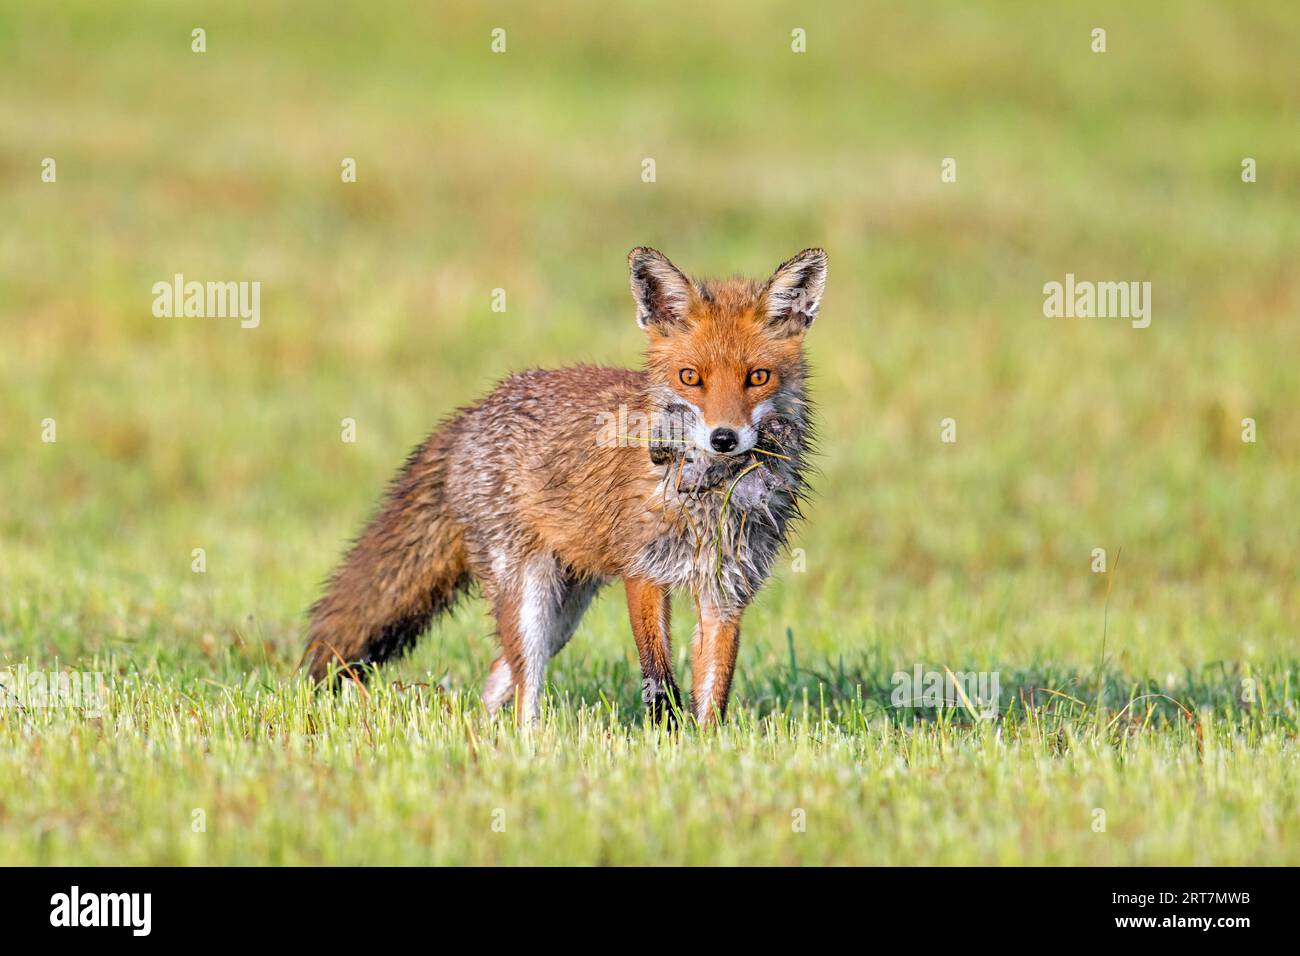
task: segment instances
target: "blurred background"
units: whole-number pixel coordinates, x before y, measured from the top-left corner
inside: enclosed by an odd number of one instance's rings
[[[766,274],[809,244],[830,251],[829,291],[809,342],[822,439],[816,500],[799,538],[807,571],[783,566],[748,618],[737,692],[754,702],[788,654],[787,629],[809,666],[1091,666],[1097,659],[1107,578],[1091,573],[1092,548],[1124,553],[1112,586],[1108,654],[1124,672],[1156,677],[1295,655],[1300,481],[1300,135],[1300,9],[1291,3],[1007,4],[741,3],[127,3],[10,1],[0,21],[0,656],[39,662],[108,654],[142,669],[291,672],[300,650],[304,611],[403,457],[442,417],[514,369],[583,361],[635,365],[643,347],[626,284],[626,251],[652,244],[692,274]],[[634,659],[619,594],[607,592],[551,675],[560,688],[592,699],[601,688],[635,703]],[[1044,318],[1042,286],[1070,272],[1080,279],[1152,282],[1153,321]],[[261,281],[261,322],[153,317],[151,286],[179,272],[191,280]],[[487,616],[473,604],[399,667],[400,674],[475,685],[494,653]],[[1258,183],[1241,182],[1242,158],[1258,160]],[[1241,442],[1242,418],[1258,421],[1258,442]],[[957,160],[957,182],[940,182],[943,158]],[[1107,52],[1092,53],[1092,28],[1107,30]],[[946,417],[957,420],[957,443],[939,441]],[[342,419],[356,419],[356,443],[340,441]],[[41,182],[44,158],[57,160],[57,183]],[[192,573],[192,549],[206,550],[206,574]],[[192,29],[206,30],[206,53],[191,52]],[[356,159],[357,182],[341,182],[341,162]],[[793,29],[806,30],[806,53],[791,52]],[[507,311],[491,311],[493,289],[506,289]],[[506,53],[490,51],[495,27],[505,29]],[[41,442],[44,419],[56,420],[57,442]]]

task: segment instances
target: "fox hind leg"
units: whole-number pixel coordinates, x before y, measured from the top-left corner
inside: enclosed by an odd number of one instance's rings
[[[566,645],[602,582],[592,578],[580,578],[566,572],[551,555],[537,555],[523,562],[521,576],[509,587],[501,589],[496,604],[496,615],[503,653],[491,664],[482,699],[492,714],[511,699],[516,700],[518,711],[532,719],[539,717],[546,663]]]
[[[490,714],[495,714],[513,695],[515,683],[512,670],[506,656],[502,654],[495,659],[490,667],[482,695],[482,699]]]

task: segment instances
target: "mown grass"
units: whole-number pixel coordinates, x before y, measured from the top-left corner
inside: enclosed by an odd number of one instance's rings
[[[496,10],[476,5],[17,3],[0,9],[0,489],[0,668],[102,670],[112,681],[107,712],[0,709],[0,862],[1300,863],[1296,738],[1300,501],[1300,140],[1295,131],[1300,17],[1291,5],[1103,4],[1078,10],[1013,5],[669,4],[653,13],[570,2]],[[785,564],[746,618],[732,720],[719,733],[664,737],[639,722],[635,657],[616,590],[601,598],[550,673],[552,706],[531,734],[484,718],[472,701],[494,651],[486,614],[470,603],[361,696],[313,698],[296,674],[305,608],[400,459],[443,415],[513,368],[577,362],[636,363],[641,346],[627,294],[624,255],[636,244],[656,245],[690,271],[762,273],[807,244],[829,249],[832,270],[822,316],[808,338],[823,447],[799,565]],[[152,317],[150,286],[174,275],[263,282],[262,325]],[[1065,276],[1153,282],[1153,323],[1042,317],[1042,285]],[[892,706],[892,676],[916,667],[1000,674],[1000,717]],[[689,605],[677,605],[679,670],[685,675]],[[488,53],[491,27],[508,28],[508,53]],[[1108,53],[1088,51],[1093,26],[1108,28]],[[792,27],[808,30],[808,53],[788,52]],[[342,157],[358,159],[358,183],[339,182]],[[208,53],[189,52],[193,27],[208,29]],[[1258,159],[1259,182],[1241,183],[1242,157]],[[958,159],[958,183],[939,182],[945,156]],[[58,183],[39,181],[45,156],[58,159]],[[944,417],[957,419],[957,443],[939,442]],[[342,418],[357,420],[357,443],[340,442]],[[1242,418],[1257,420],[1258,442],[1240,441]],[[656,158],[658,182],[640,181],[644,157]],[[44,418],[56,419],[58,442],[40,441]]]
[[[1293,716],[1223,706],[1172,719],[1141,705],[1124,713],[1099,711],[1056,698],[1025,708],[1018,699],[1002,721],[970,721],[954,710],[917,722],[892,717],[885,698],[783,700],[761,716],[742,708],[720,732],[666,734],[620,704],[579,706],[569,695],[554,701],[540,726],[521,731],[508,720],[487,721],[474,697],[380,679],[365,694],[319,700],[305,684],[255,670],[237,685],[187,684],[173,675],[129,675],[104,717],[85,721],[47,710],[7,721],[1,767],[23,786],[19,805],[45,808],[27,827],[5,826],[0,845],[7,859],[105,864],[246,862],[295,864],[434,863],[954,863],[1293,863],[1298,810]]]

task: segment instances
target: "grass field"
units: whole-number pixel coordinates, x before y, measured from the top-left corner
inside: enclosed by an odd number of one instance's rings
[[[45,3],[17,0],[0,11],[0,670],[101,672],[109,684],[106,709],[0,707],[0,863],[301,863],[1300,864],[1300,574],[1300,132],[1300,10],[1293,4],[965,4],[760,3],[619,5]],[[484,716],[475,696],[496,649],[484,607],[471,601],[361,695],[315,696],[296,672],[307,606],[401,459],[442,416],[512,369],[586,361],[635,365],[640,351],[624,257],[637,244],[657,246],[690,272],[762,274],[809,244],[830,252],[828,295],[809,342],[822,441],[815,500],[788,561],[747,615],[730,722],[718,732],[665,735],[639,718],[639,675],[619,587],[603,594],[549,674],[551,703],[533,731]],[[152,285],[174,276],[262,283],[261,321],[154,317]],[[1043,317],[1043,284],[1065,278],[1152,282],[1152,320]],[[917,668],[998,674],[999,716],[978,720],[964,707],[893,707],[893,674]],[[676,606],[678,673],[687,674],[690,608]],[[493,27],[507,29],[507,52],[491,53]],[[806,29],[807,53],[791,52],[791,29]],[[1093,27],[1107,29],[1107,52],[1091,52]],[[1258,182],[1242,182],[1243,158],[1257,160]],[[206,29],[206,53],[191,52],[193,28]]]

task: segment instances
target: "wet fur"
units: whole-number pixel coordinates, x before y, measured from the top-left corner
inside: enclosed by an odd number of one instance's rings
[[[659,710],[677,703],[667,650],[667,592],[676,587],[692,590],[706,634],[697,633],[697,667],[708,671],[709,696],[695,708],[702,720],[725,709],[741,613],[765,581],[799,511],[811,426],[798,314],[770,314],[780,271],[767,285],[740,280],[661,289],[674,276],[648,274],[639,290],[635,250],[632,285],[651,343],[645,371],[586,366],[522,372],[505,379],[486,398],[457,412],[414,451],[311,611],[307,650],[311,674],[320,681],[340,672],[356,675],[407,650],[435,618],[476,585],[496,617],[503,656],[493,665],[483,698],[493,710],[514,696],[526,711],[537,713],[545,663],[564,646],[597,589],[617,576],[626,578],[634,632],[646,671],[647,703]],[[719,460],[681,441],[665,444],[650,430],[609,442],[608,418],[621,409],[659,421],[675,418],[687,435],[700,423],[676,377],[684,346],[717,381],[759,349],[782,383],[772,394],[718,397],[751,417],[759,451]]]

